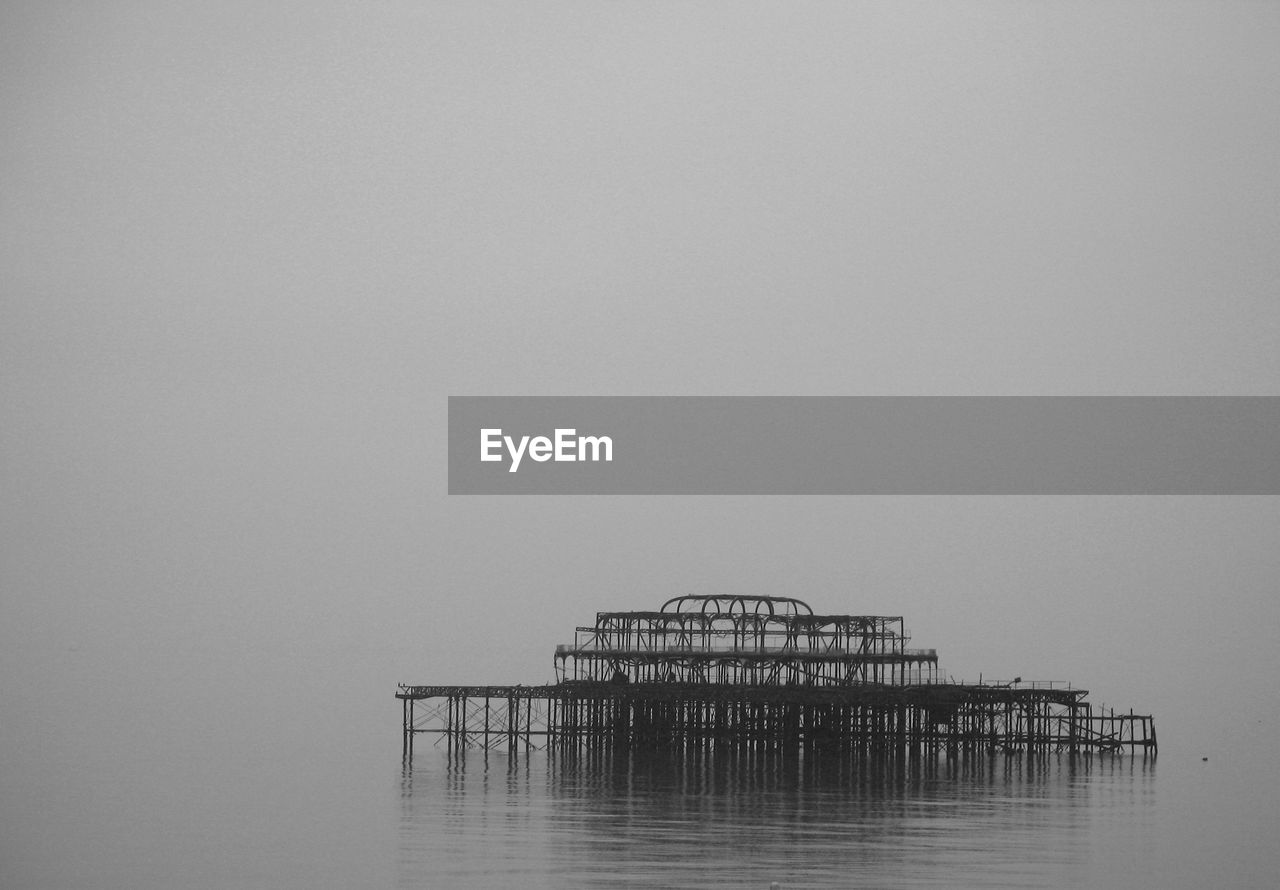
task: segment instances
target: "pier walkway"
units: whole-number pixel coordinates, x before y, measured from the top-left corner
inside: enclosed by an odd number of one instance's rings
[[[845,687],[734,686],[711,684],[567,682],[540,686],[400,686],[395,696],[403,702],[404,750],[411,752],[417,737],[424,734],[451,748],[507,749],[675,747],[694,748],[721,746],[772,749],[919,752],[946,750],[1115,751],[1128,749],[1156,753],[1157,737],[1152,717],[1092,708],[1085,690],[1011,685],[864,685]]]

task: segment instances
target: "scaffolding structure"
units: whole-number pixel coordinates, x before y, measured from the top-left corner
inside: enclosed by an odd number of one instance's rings
[[[600,612],[593,626],[576,628],[575,643],[555,647],[555,683],[542,686],[399,686],[396,697],[402,701],[405,753],[411,753],[416,735],[432,734],[452,749],[619,748],[664,745],[688,748],[732,746],[740,749],[868,751],[912,755],[932,751],[1140,751],[1155,755],[1157,740],[1152,716],[1096,709],[1086,700],[1087,692],[1062,683],[1024,682],[966,684],[943,681],[938,675],[936,650],[909,648],[901,617],[815,614],[803,601],[783,597],[678,596],[656,611]]]

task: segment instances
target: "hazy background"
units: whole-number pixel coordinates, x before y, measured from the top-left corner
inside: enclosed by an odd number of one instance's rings
[[[653,608],[677,593],[797,595],[821,611],[904,615],[917,645],[938,648],[946,674],[1073,680],[1099,702],[1156,714],[1162,776],[1207,769],[1245,789],[1239,812],[1204,812],[1205,832],[1262,873],[1273,869],[1280,608],[1280,500],[1273,498],[449,498],[446,494],[446,395],[1280,395],[1280,6],[1266,3],[730,4],[7,3],[0,10],[0,884],[20,887],[265,886],[377,885],[394,851],[343,844],[348,828],[382,819],[379,795],[400,759],[396,682],[550,682],[553,647],[601,609]]]

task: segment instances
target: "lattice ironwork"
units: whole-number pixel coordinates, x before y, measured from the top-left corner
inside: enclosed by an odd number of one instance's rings
[[[680,596],[667,601],[659,611],[599,612],[594,626],[576,628],[575,642],[555,647],[555,676],[562,681],[662,682],[750,685],[847,685],[857,683],[910,684],[936,680],[937,650],[908,648],[902,617],[816,614],[804,601],[785,597]]]
[[[578,627],[574,643],[555,647],[556,684],[543,686],[400,686],[396,694],[402,701],[405,752],[411,753],[415,737],[424,733],[456,749],[605,748],[663,745],[690,748],[729,746],[771,750],[871,751],[906,754],[935,750],[1111,751],[1129,749],[1154,754],[1158,745],[1152,717],[1096,710],[1086,700],[1087,692],[1064,684],[1017,680],[1006,683],[954,683],[938,678],[936,650],[908,648],[902,617],[815,614],[804,601],[783,597],[678,596],[656,611],[600,612],[593,627]]]

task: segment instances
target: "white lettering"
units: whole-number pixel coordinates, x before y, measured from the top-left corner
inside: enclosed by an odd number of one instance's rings
[[[510,436],[503,436],[504,440],[512,457],[512,465],[509,469],[510,474],[517,472],[518,467],[529,441],[529,436],[522,437],[518,449],[515,446]]]
[[[557,428],[555,432],[555,460],[571,462],[577,460],[572,451],[574,443],[572,437],[577,431],[571,428],[565,429]]]
[[[590,460],[594,462],[602,460],[612,462],[612,437],[604,436],[598,437],[592,436],[578,437],[579,460],[583,461]],[[590,446],[591,458],[586,457],[588,446]],[[600,452],[602,448],[604,455],[601,459]]]
[[[537,436],[532,439],[529,448],[529,456],[534,460],[538,462],[544,462],[552,457],[552,443],[550,439],[544,436]]]
[[[554,437],[522,435],[518,441],[512,436],[503,436],[501,428],[486,428],[481,430],[481,462],[501,461],[503,457],[500,450],[503,444],[511,459],[510,473],[516,473],[525,455],[537,462],[552,460],[558,462],[598,461],[612,462],[612,438],[608,436],[586,436],[576,437],[576,428],[555,428]]]
[[[485,462],[502,461],[502,453],[492,453],[492,449],[501,448],[501,429],[486,428],[481,430],[481,461]]]

